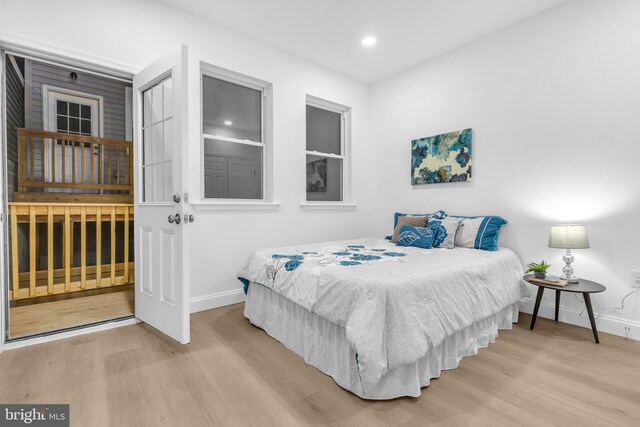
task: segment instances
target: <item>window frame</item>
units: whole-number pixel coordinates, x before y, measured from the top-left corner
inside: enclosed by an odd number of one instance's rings
[[[306,133],[306,112],[305,116],[305,163],[307,155],[312,155],[342,160],[342,200],[338,201],[311,201],[307,200],[306,184],[306,176],[304,181],[305,189],[305,201],[300,203],[301,207],[305,210],[313,211],[324,210],[356,210],[356,204],[352,202],[351,193],[351,108],[342,104],[306,94],[305,111],[307,106],[327,111],[340,114],[341,118],[340,145],[340,155],[315,151],[309,151],[307,148]]]
[[[200,151],[199,166],[200,170],[199,179],[200,184],[199,201],[192,203],[197,210],[268,210],[277,209],[279,204],[273,202],[272,182],[273,170],[272,166],[273,150],[272,125],[272,84],[268,82],[207,63],[201,62],[199,71],[200,85],[199,92],[200,114]],[[205,198],[205,172],[204,168],[205,152],[205,139],[217,140],[247,145],[262,148],[262,199],[211,198]],[[204,133],[204,76],[224,81],[241,86],[260,91],[261,95],[261,142],[252,141],[208,134]]]

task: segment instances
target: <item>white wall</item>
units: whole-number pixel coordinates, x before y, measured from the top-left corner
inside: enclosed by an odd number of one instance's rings
[[[191,228],[190,254],[192,308],[203,309],[218,303],[237,301],[241,285],[235,275],[251,250],[261,247],[368,236],[377,228],[366,213],[376,211],[375,199],[369,188],[376,172],[370,168],[373,158],[369,143],[368,89],[365,85],[284,53],[257,41],[245,38],[201,19],[155,1],[137,0],[93,1],[89,0],[41,1],[18,1],[0,0],[0,38],[24,38],[59,49],[85,53],[89,56],[106,58],[130,68],[139,69],[182,42],[189,46],[191,79],[198,79],[197,65],[200,60],[273,83],[274,200],[282,204],[276,212],[196,212],[196,219]],[[353,194],[359,209],[349,212],[302,212],[299,204],[306,198],[305,121],[306,94],[352,107]],[[195,200],[200,191],[200,138],[198,132],[191,132],[189,142],[190,197]],[[190,128],[200,130],[199,87],[195,84],[190,93],[196,113],[190,114]],[[28,26],[21,20],[17,16],[29,16]]]
[[[607,292],[593,297],[596,312],[619,306],[622,297],[631,290],[631,268],[640,268],[640,187],[638,179],[640,104],[640,1],[570,1],[514,26],[373,85],[371,112],[374,145],[380,147],[380,167],[387,175],[379,191],[386,198],[379,218],[381,231],[391,232],[392,211],[432,211],[440,208],[456,214],[499,214],[510,221],[501,234],[500,244],[514,249],[524,262],[547,260],[557,272],[561,269],[563,251],[547,248],[549,224],[559,222],[586,222],[592,249],[574,251],[576,274],[606,284]],[[474,130],[473,182],[469,183],[410,186],[410,143],[412,139],[470,127]],[[610,310],[598,322],[601,328],[624,335],[624,323],[634,323],[633,335],[640,339],[640,297],[636,294],[627,299],[625,310]],[[563,319],[588,326],[588,321],[577,316],[584,306],[573,295],[563,294]],[[544,302],[552,304],[552,292],[547,292]],[[552,314],[547,306],[542,314]]]

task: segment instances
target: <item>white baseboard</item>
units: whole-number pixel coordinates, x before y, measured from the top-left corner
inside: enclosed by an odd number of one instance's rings
[[[233,304],[239,303],[245,301],[245,295],[243,289],[238,289],[236,290],[228,291],[192,298],[190,302],[190,309],[191,313],[207,310]]]
[[[603,314],[596,320],[596,324],[598,332],[604,332],[635,340],[640,340],[640,322],[629,320]],[[559,312],[559,321],[591,329],[590,322],[586,310],[581,318],[579,311],[575,311],[561,305]],[[554,319],[555,315],[555,305],[542,302],[539,309],[538,316],[547,318]],[[520,300],[519,305],[520,311],[532,314],[536,300],[527,297]],[[629,331],[625,331],[625,327],[629,327]]]

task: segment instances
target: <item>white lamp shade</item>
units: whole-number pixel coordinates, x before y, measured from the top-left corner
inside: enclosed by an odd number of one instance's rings
[[[590,247],[585,225],[577,224],[569,224],[565,225],[551,225],[548,246],[552,248],[567,249],[585,249]]]

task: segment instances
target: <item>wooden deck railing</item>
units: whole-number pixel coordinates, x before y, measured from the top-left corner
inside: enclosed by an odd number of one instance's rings
[[[133,172],[132,142],[112,139],[20,128],[18,128],[18,192],[57,188],[63,191],[108,192],[121,192],[133,194]]]
[[[10,292],[10,299],[15,300],[130,284],[134,282],[133,265],[129,257],[131,244],[129,227],[133,219],[133,204],[69,204],[19,203],[11,202],[9,207],[11,238],[11,262],[12,288]],[[74,263],[74,240],[73,232],[75,223],[79,223],[80,235],[80,261]],[[95,263],[87,263],[88,240],[95,243],[91,255],[95,254]],[[21,271],[20,253],[28,253],[28,269]],[[95,223],[95,234],[88,239],[87,223]],[[108,258],[103,252],[103,240],[109,240]],[[103,225],[108,223],[109,235],[103,236]],[[116,226],[121,221],[123,225],[121,233],[116,233]],[[54,250],[60,243],[55,240],[62,239],[62,250]],[[120,239],[121,252],[117,253],[118,239]],[[41,241],[40,235],[46,235],[46,242]],[[42,257],[46,260],[46,267],[42,267]],[[103,257],[109,260],[103,266]],[[53,268],[60,263],[63,268]]]

